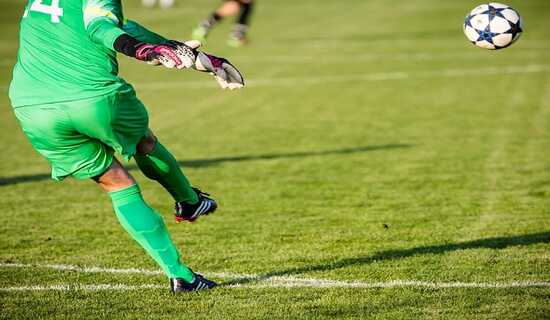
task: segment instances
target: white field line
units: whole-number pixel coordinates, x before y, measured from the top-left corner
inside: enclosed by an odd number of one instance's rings
[[[308,279],[300,279],[301,281],[286,279],[281,279],[281,277],[273,277],[266,281],[251,285],[245,284],[239,284],[231,285],[230,287],[268,288],[281,287],[290,288],[301,287],[324,288],[392,288],[415,287],[420,287],[436,289],[455,288],[471,288],[494,289],[524,288],[537,287],[550,287],[550,282],[540,281],[516,281],[503,283],[499,282],[495,283],[473,282],[433,282],[410,280],[392,280],[385,282],[360,282],[356,281],[352,282],[326,280]]]
[[[307,278],[302,278],[290,276],[265,276],[248,274],[220,273],[207,273],[211,276],[226,279],[244,279],[243,284],[232,284],[224,287],[235,288],[302,288],[306,287],[315,288],[391,288],[420,287],[436,289],[455,288],[470,288],[497,289],[550,287],[550,281],[519,281],[486,283],[482,282],[436,282],[409,280],[392,280],[383,282],[344,281]],[[44,285],[9,287],[0,288],[0,291],[49,291],[56,290],[60,291],[81,290],[88,291],[111,290],[125,291],[133,290],[166,288],[168,286],[148,284],[135,286],[120,284],[96,284],[92,285],[72,284],[59,284],[42,286]],[[103,273],[126,274],[159,275],[163,273],[157,270],[135,269],[121,269],[94,267],[81,267],[70,265],[49,264],[43,265],[38,265],[11,263],[0,263],[0,267],[7,268],[42,268],[66,271],[67,270],[84,273]]]
[[[93,266],[89,267],[81,267],[73,265],[59,264],[42,264],[38,265],[14,263],[0,263],[0,268],[27,268],[50,269],[64,271],[74,271],[80,273],[101,273],[124,274],[160,275],[165,274],[160,270],[152,270],[136,268],[121,269],[97,267]],[[225,279],[250,278],[259,277],[256,275],[248,274],[226,273],[208,273],[209,276]]]
[[[57,285],[50,285],[44,286],[40,285],[28,286],[10,287],[0,288],[0,292],[27,291],[73,291],[77,290],[84,291],[126,291],[146,289],[168,289],[168,285],[154,285],[150,284],[146,285],[135,285],[113,284],[103,284],[89,285],[75,284],[71,285],[63,284]]]
[[[373,289],[414,287],[421,288],[442,289],[459,288],[500,289],[523,288],[546,288],[550,287],[550,282],[538,282],[530,281],[503,283],[475,283],[453,282],[448,283],[399,280],[384,282],[375,282],[371,283],[355,282],[323,281],[318,281],[311,279],[306,282],[301,283],[297,282],[277,282],[275,277],[271,282],[255,284],[239,284],[224,286],[226,288],[248,288],[252,289],[273,288],[303,288],[307,287],[314,288],[356,288]],[[124,291],[151,289],[159,289],[168,290],[168,285],[157,285],[153,284],[137,285],[113,284],[94,284],[90,285],[78,284],[60,284],[56,285],[41,285],[10,287],[0,288],[0,292],[27,291]]]
[[[473,76],[482,76],[505,75],[545,73],[550,72],[550,65],[542,65],[534,64],[532,65],[497,67],[474,68],[462,69],[451,69],[425,70],[409,72],[400,71],[392,72],[328,75],[313,75],[309,77],[287,77],[275,78],[253,79],[247,81],[247,86],[252,87],[260,87],[264,86],[277,87],[287,87],[354,82],[372,82],[398,80],[410,80],[430,78],[453,78]],[[187,81],[181,82],[167,81],[163,81],[143,83],[136,83],[137,89],[151,90],[172,89],[176,88],[185,89],[213,88],[218,86],[212,81]]]

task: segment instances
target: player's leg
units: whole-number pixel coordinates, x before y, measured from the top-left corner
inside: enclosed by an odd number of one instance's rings
[[[247,41],[247,34],[249,27],[250,19],[253,9],[254,4],[253,0],[239,0],[240,6],[240,12],[237,20],[235,24],[228,40],[228,44],[231,46],[238,47],[244,45]]]
[[[147,205],[142,196],[139,188],[135,181],[114,157],[111,165],[104,173],[92,178],[110,195],[117,218],[126,231],[132,236],[159,265],[171,280],[171,288],[174,292],[207,289],[217,284],[193,273],[188,267],[181,263],[179,254],[169,235],[163,220],[160,215]]]
[[[107,106],[116,95],[86,100],[19,108],[14,110],[19,121],[32,146],[48,160],[52,168],[52,179],[61,180],[68,176],[83,179],[95,178],[110,195],[118,217],[125,228],[159,264],[169,277],[176,279],[172,281],[181,284],[174,290],[181,291],[204,286],[202,277],[196,276],[184,265],[179,260],[179,255],[170,238],[162,220],[144,201],[134,180],[113,156],[113,149],[99,140],[84,134],[79,130],[90,129],[92,133],[109,137],[109,127],[102,120],[110,118],[100,114],[110,111]]]
[[[236,15],[239,12],[241,3],[237,0],[228,0],[230,1],[225,1],[215,12],[218,16],[222,18]]]
[[[172,196],[176,202],[186,202],[192,204],[198,203],[198,198],[176,160],[173,156],[156,138],[150,131],[146,136],[141,139],[137,145],[134,158],[140,169],[148,178],[158,181]]]
[[[200,216],[214,212],[217,207],[216,202],[198,189],[193,189],[183,174],[177,161],[165,147],[157,141],[148,128],[148,117],[146,108],[136,96],[134,91],[130,87],[127,91],[122,90],[116,94],[103,97],[94,102],[94,108],[73,108],[71,118],[78,132],[97,139],[118,152],[127,160],[134,157],[139,167],[147,177],[157,181],[169,191],[176,201],[176,221],[193,221]]]
[[[206,41],[206,38],[213,27],[224,18],[227,17],[236,15],[239,11],[241,6],[239,1],[234,0],[226,0],[226,1],[207,17],[207,18],[200,22],[198,26],[193,30],[192,34],[192,38],[199,41],[204,42]]]
[[[156,138],[150,131],[137,145],[137,151],[134,157],[139,168],[148,178],[158,181],[172,196],[176,202],[175,211],[177,221],[194,221],[201,215],[206,215],[215,211],[217,207],[216,202],[198,189],[192,188],[188,180],[182,171],[177,161],[173,156]]]
[[[97,182],[104,191],[108,192],[118,219],[124,228],[149,254],[161,267],[166,274],[171,278],[179,277],[185,279],[188,283],[194,280],[193,274],[190,269],[180,263],[179,255],[169,236],[161,217],[151,208],[147,205],[143,199],[139,188],[135,181],[130,175],[114,157],[111,166],[102,174],[91,179]]]

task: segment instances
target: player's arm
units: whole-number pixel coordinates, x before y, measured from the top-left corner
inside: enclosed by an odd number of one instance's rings
[[[214,56],[197,50],[200,46],[200,42],[195,40],[182,43],[172,40],[167,40],[160,36],[142,27],[138,39],[127,34],[123,34],[116,39],[113,47],[119,52],[131,57],[146,61],[151,64],[162,64],[168,67],[173,67],[170,58],[175,53],[179,56],[192,56],[189,61],[194,60],[190,66],[186,65],[185,68],[191,67],[195,70],[212,74],[222,89],[228,89],[232,90],[244,87],[244,78],[237,68],[226,59]],[[159,53],[163,53],[167,51],[166,57],[156,53],[160,49]],[[151,42],[161,43],[154,46]],[[149,44],[140,41],[147,40]]]
[[[185,44],[174,40],[169,41],[134,22],[127,23],[124,28],[122,9],[119,0],[88,0],[83,2],[85,26],[92,40],[103,45],[108,48],[140,60],[154,63],[159,62],[169,68],[188,68],[192,67],[197,70],[213,74],[222,88],[236,89],[244,86],[244,79],[238,70],[227,60],[204,53],[197,50],[201,42],[192,41]]]
[[[106,47],[112,50],[115,41],[120,35],[127,34],[121,27],[123,18],[120,1],[106,0],[83,0],[83,9],[84,25],[89,36],[93,41]]]
[[[236,89],[244,86],[244,80],[240,72],[226,59],[217,57],[196,50],[202,45],[197,41],[188,41],[183,44],[192,49],[195,56],[195,61],[193,68],[196,70],[213,74],[220,86],[224,89]],[[183,45],[177,41],[169,40],[151,31],[134,21],[124,19],[123,29],[133,38],[139,41],[154,44],[170,44]],[[127,40],[121,41],[126,37],[122,37],[115,44],[117,47],[128,48],[137,45]],[[152,64],[159,64],[158,60],[148,61]],[[121,46],[122,41],[127,43]],[[133,55],[130,51],[127,55]],[[128,49],[121,49],[125,51]]]
[[[142,61],[153,62],[159,62],[169,68],[189,68],[194,65],[196,54],[193,49],[181,43],[173,41],[167,41],[161,44],[156,42],[165,39],[149,31],[145,32],[146,28],[138,28],[136,23],[132,24],[125,31],[121,4],[120,0],[84,0],[83,7],[84,25],[90,37],[93,41],[106,47]],[[133,37],[128,31],[137,33],[138,38]],[[153,43],[137,39],[152,40]]]

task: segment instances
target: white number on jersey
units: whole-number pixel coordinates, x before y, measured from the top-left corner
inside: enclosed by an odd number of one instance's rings
[[[63,14],[63,9],[59,7],[59,0],[51,0],[51,4],[49,6],[42,3],[42,0],[35,0],[32,4],[30,8],[30,11],[40,12],[42,13],[49,14],[51,17],[51,22],[55,23],[59,23],[60,21],[59,17],[64,15]],[[25,17],[28,13],[26,10],[24,15]]]

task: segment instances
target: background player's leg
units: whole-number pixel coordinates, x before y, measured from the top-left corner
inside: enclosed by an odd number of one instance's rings
[[[229,39],[228,44],[232,46],[237,47],[242,45],[246,43],[246,34],[248,30],[249,26],[250,17],[252,12],[253,6],[253,0],[239,0],[240,4],[240,11],[239,15]]]
[[[138,186],[135,181],[116,159],[113,159],[111,166],[106,172],[93,179],[110,195],[117,217],[124,228],[147,252],[160,266],[169,278],[180,278],[189,283],[194,280],[194,275],[192,271],[180,262],[179,253],[170,238],[169,234],[161,217],[151,208],[144,201]]]
[[[240,2],[235,0],[231,0],[233,1],[227,1],[218,8],[215,12],[218,16],[223,17],[222,18],[235,15],[239,12],[240,8]]]
[[[178,163],[171,153],[150,133],[139,142],[137,146],[137,152],[134,158],[140,169],[148,178],[158,181],[172,196],[176,202],[183,202],[195,205],[198,201],[198,197],[196,193],[191,187],[190,183],[183,173]]]
[[[221,20],[226,17],[235,15],[239,12],[240,8],[240,2],[233,0],[229,0],[231,1],[226,1],[205,19],[199,23],[199,25],[193,30],[192,37],[194,39],[203,42],[205,41],[208,34],[213,27]]]

